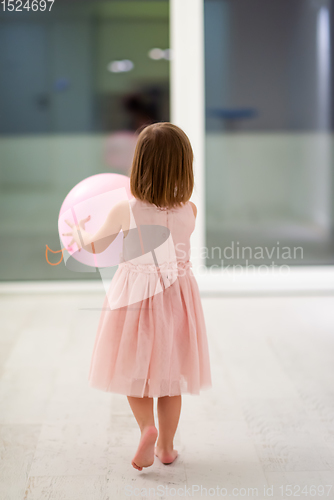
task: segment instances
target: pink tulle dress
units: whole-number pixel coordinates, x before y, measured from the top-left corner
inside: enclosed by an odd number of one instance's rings
[[[100,390],[138,397],[159,397],[185,394],[199,394],[200,390],[212,387],[209,354],[205,323],[198,285],[191,268],[190,253],[190,236],[195,226],[195,217],[189,201],[180,207],[169,209],[160,208],[153,204],[135,198],[130,201],[130,231],[125,235],[119,266],[113,277],[104,301],[95,339],[88,378],[89,386]]]

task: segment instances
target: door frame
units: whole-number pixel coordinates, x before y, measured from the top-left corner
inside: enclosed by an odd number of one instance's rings
[[[196,226],[191,237],[191,259],[193,263],[193,269],[198,272],[206,263],[201,251],[205,246],[205,160],[204,156],[205,136],[205,106],[204,99],[205,95],[204,82],[204,0],[170,0],[170,46],[172,53],[170,68],[170,99],[171,105],[170,110],[171,122],[183,129],[190,139],[194,154],[194,170],[195,186],[191,199],[197,206]]]

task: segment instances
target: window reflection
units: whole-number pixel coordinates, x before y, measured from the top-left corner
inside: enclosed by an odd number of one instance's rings
[[[334,263],[333,218],[333,116],[332,109],[333,80],[330,75],[333,56],[333,35],[334,21],[332,3],[324,1],[302,0],[281,1],[205,0],[206,170],[206,209],[207,265],[253,264],[258,265],[275,263],[293,265]]]
[[[138,130],[142,125],[160,121],[169,121],[169,1],[98,1],[72,2],[57,0],[51,12],[12,12],[2,14],[0,26],[0,204],[4,217],[0,220],[1,242],[1,280],[86,279],[99,279],[99,272],[83,274],[69,271],[64,265],[50,266],[45,258],[46,244],[54,252],[60,249],[57,224],[60,207],[68,192],[83,179],[102,172],[112,172],[129,175]],[[166,57],[150,58],[150,51],[159,48]],[[54,261],[59,260],[59,254],[54,254]]]

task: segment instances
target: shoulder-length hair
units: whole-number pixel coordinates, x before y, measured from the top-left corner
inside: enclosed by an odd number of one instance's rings
[[[137,140],[130,176],[130,189],[133,196],[138,199],[152,203],[159,207],[169,208],[180,206],[188,201],[192,194],[194,187],[193,158],[193,151],[189,139],[183,130],[169,122],[158,122],[149,125],[142,129]]]

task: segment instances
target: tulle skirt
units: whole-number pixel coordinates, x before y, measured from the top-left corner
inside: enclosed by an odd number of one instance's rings
[[[191,262],[181,263],[182,272],[175,278],[170,271],[159,276],[147,266],[143,273],[143,266],[133,266],[128,262],[120,265],[114,276],[104,301],[95,339],[88,378],[89,386],[100,390],[138,397],[154,397],[173,396],[183,394],[199,394],[200,390],[212,387],[208,344],[204,316],[197,282],[191,270]],[[170,285],[160,291],[161,276]]]

